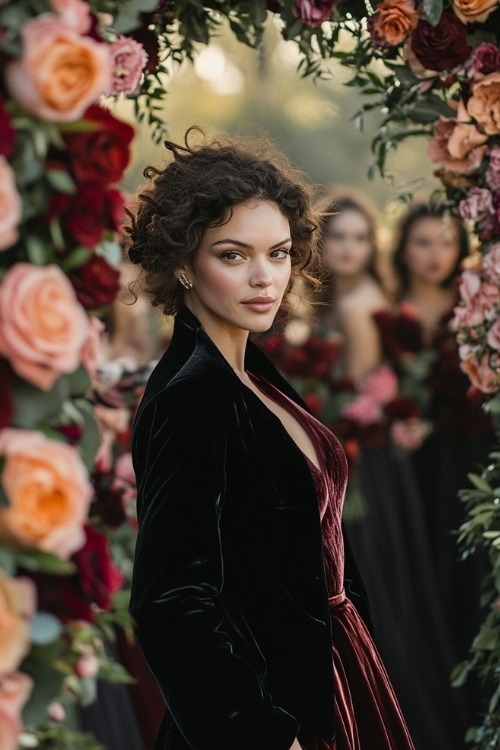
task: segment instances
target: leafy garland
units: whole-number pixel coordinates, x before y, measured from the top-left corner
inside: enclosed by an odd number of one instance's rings
[[[126,591],[134,533],[134,488],[130,478],[127,435],[144,374],[120,370],[115,381],[98,365],[101,314],[115,298],[119,289],[120,231],[124,198],[118,186],[129,161],[133,129],[100,105],[101,96],[125,96],[133,101],[138,120],[148,122],[157,141],[166,133],[160,113],[167,75],[216,36],[224,20],[240,42],[256,48],[271,17],[279,24],[284,38],[299,48],[301,76],[327,77],[329,59],[336,58],[354,74],[348,83],[368,96],[357,118],[375,108],[385,115],[373,145],[372,173],[385,173],[387,153],[406,137],[426,137],[450,210],[468,220],[480,243],[474,265],[464,271],[455,322],[463,366],[474,386],[486,394],[488,413],[500,423],[500,352],[500,8],[497,0],[209,0],[0,0],[0,370],[1,403],[0,414],[0,643],[0,734],[7,749],[19,746],[96,748],[95,742],[66,728],[62,704],[93,699],[96,678],[127,680],[124,671],[107,657],[104,645],[115,621],[127,628]],[[471,475],[472,488],[462,491],[468,518],[460,531],[464,556],[483,546],[489,554],[492,570],[483,599],[488,612],[467,664],[457,670],[457,681],[476,671],[494,687],[488,711],[468,738],[476,749],[500,748],[500,606],[500,453],[494,452],[482,475]],[[85,590],[86,611],[73,613],[69,602]],[[92,582],[105,577],[105,596],[92,589]],[[88,562],[97,549],[99,563],[93,571]],[[47,595],[55,587],[62,594],[55,603]],[[81,75],[66,86],[68,70]],[[338,42],[350,37],[350,51]]]

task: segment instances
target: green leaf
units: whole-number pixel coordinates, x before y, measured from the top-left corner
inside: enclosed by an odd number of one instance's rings
[[[51,254],[50,250],[47,246],[46,242],[38,236],[30,234],[26,236],[24,242],[29,261],[33,264],[39,266],[46,265],[49,260]]]
[[[472,473],[468,473],[467,477],[472,484],[479,490],[487,494],[492,494],[492,487],[480,476],[476,474]]]
[[[21,552],[16,555],[20,566],[30,571],[35,572],[39,571],[51,575],[69,575],[75,573],[77,569],[75,563],[70,560],[60,558],[55,555],[42,551],[33,549],[25,552]]]
[[[59,377],[51,390],[46,392],[19,378],[15,378],[13,385],[13,395],[15,407],[12,423],[17,427],[27,429],[34,429],[40,424],[56,417],[59,413],[63,403],[69,394],[68,382],[65,377]]]
[[[428,21],[431,25],[435,26],[439,23],[443,10],[443,0],[423,0],[423,6],[424,16]]]
[[[129,0],[121,4],[116,13],[113,23],[113,28],[119,33],[124,34],[135,29],[140,25],[139,16],[141,13],[155,10],[158,5],[158,0]]]
[[[30,631],[30,638],[32,643],[38,645],[46,645],[55,642],[62,632],[62,627],[60,621],[52,614],[47,612],[39,611],[35,615],[30,621],[29,625]]]
[[[74,194],[76,191],[76,186],[74,181],[68,172],[58,169],[48,169],[45,173],[47,179],[50,185],[56,192],[64,194]]]

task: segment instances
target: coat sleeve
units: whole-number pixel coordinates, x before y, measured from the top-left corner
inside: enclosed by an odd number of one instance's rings
[[[169,387],[164,395],[147,407],[134,431],[137,481],[140,512],[131,599],[131,611],[136,623],[136,637],[178,727],[193,750],[288,750],[298,731],[297,722],[289,713],[275,706],[262,685],[263,676],[239,646],[238,613],[232,611],[224,596],[224,558],[220,534],[220,516],[225,496],[225,465],[226,417],[215,409],[212,399],[180,383],[180,387]]]

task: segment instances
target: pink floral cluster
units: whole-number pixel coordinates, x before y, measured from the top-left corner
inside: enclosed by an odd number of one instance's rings
[[[113,15],[94,13],[95,4],[82,0],[48,0],[44,3],[21,4],[0,0],[0,55],[2,62],[0,89],[0,390],[0,547],[10,575],[0,569],[0,749],[16,750],[22,725],[21,712],[34,686],[28,666],[23,661],[32,647],[29,622],[37,609],[67,625],[60,652],[73,666],[73,679],[90,679],[98,674],[104,654],[90,653],[84,643],[72,654],[77,637],[86,639],[85,620],[94,624],[96,612],[112,607],[112,595],[122,584],[122,575],[112,561],[106,527],[91,509],[96,502],[92,462],[105,435],[99,435],[99,420],[88,397],[99,366],[103,327],[98,314],[115,299],[121,284],[118,263],[125,198],[118,186],[130,161],[134,127],[116,118],[101,102],[102,96],[131,96],[137,91],[149,59],[141,42],[113,30]],[[46,716],[59,721],[65,716],[61,705],[47,705]],[[11,25],[14,11],[24,20],[17,26]],[[54,571],[63,573],[54,584]],[[74,625],[75,638],[67,635]],[[111,9],[124,5],[109,3]]]
[[[473,385],[485,393],[493,394],[500,389],[500,241],[490,245],[476,268],[468,268],[462,272],[460,287],[461,302],[455,309],[454,326],[457,332],[462,369],[469,377]]]

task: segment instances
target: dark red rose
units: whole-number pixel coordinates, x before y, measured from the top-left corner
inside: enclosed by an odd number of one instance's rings
[[[488,42],[484,42],[478,46],[475,52],[475,67],[476,71],[484,75],[499,71],[500,69],[500,51],[496,45]]]
[[[37,573],[31,575],[37,585],[39,609],[51,612],[64,622],[79,619],[94,623],[96,607],[102,610],[108,610],[112,603],[112,594],[122,586],[122,575],[112,561],[106,536],[87,524],[85,527],[86,541],[84,545],[72,558],[78,568],[74,575],[56,577]]]
[[[127,520],[126,516],[123,496],[124,492],[123,488],[113,487],[112,484],[115,475],[111,474],[106,476],[98,475],[94,477],[94,484],[96,492],[96,498],[93,504],[92,509],[106,526],[113,528],[117,528]]]
[[[336,4],[338,0],[295,0],[292,10],[293,15],[301,19],[303,23],[313,27],[319,26],[330,17],[333,8]]]
[[[77,182],[103,186],[120,181],[130,160],[130,144],[134,135],[134,129],[128,124],[116,118],[106,109],[97,105],[93,105],[86,111],[84,119],[93,127],[85,132],[63,134],[69,151],[72,171]]]
[[[387,416],[390,420],[416,418],[420,417],[421,413],[420,409],[417,403],[411,399],[401,397],[395,399],[388,404],[385,409]]]
[[[411,38],[411,48],[419,61],[426,69],[435,70],[442,70],[454,67],[466,61],[472,51],[467,42],[467,28],[452,11],[444,11],[437,26],[433,26],[425,20],[420,21]]]
[[[423,347],[422,329],[418,320],[403,309],[398,313],[394,313],[387,311],[382,311],[376,312],[373,316],[375,322],[380,332],[383,348],[386,355],[391,359],[400,357],[406,353],[414,354],[419,352]]]
[[[124,199],[122,193],[115,188],[104,189],[100,187],[91,185],[84,185],[76,195],[72,196],[57,194],[52,199],[48,217],[61,214],[64,227],[76,243],[92,249],[98,245],[106,231],[119,231],[123,220],[124,212]]]
[[[0,402],[0,430],[8,426],[11,422],[14,410],[14,403],[12,395],[12,370],[5,359],[0,359],[0,391],[1,395]]]
[[[4,155],[7,159],[12,156],[15,133],[10,117],[5,107],[4,101],[0,97],[0,155]]]
[[[103,256],[93,254],[87,263],[74,272],[70,274],[70,279],[75,289],[78,300],[87,309],[93,309],[108,305],[116,298],[120,287],[120,274],[118,270],[110,265]]]
[[[159,61],[159,48],[158,35],[152,29],[148,28],[146,24],[135,29],[127,36],[129,36],[142,45],[148,56],[148,61],[145,70],[153,72],[157,69]]]

